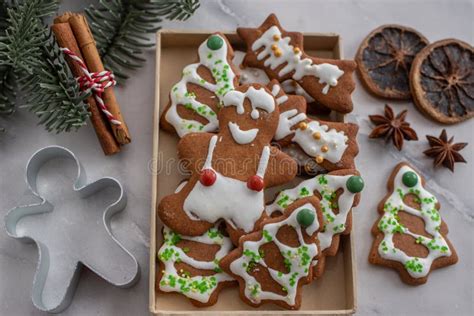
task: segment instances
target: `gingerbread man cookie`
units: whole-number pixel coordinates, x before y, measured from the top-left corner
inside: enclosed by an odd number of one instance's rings
[[[247,54],[243,63],[246,66],[264,69],[268,76],[281,82],[290,79],[297,81],[301,88],[317,102],[335,111],[342,113],[348,113],[352,111],[353,107],[351,95],[356,86],[352,75],[356,67],[356,62],[348,60],[335,60],[312,57],[306,54],[303,49],[303,34],[295,32],[288,32],[283,29],[275,15],[271,14],[259,28],[237,28],[238,35],[247,43]]]
[[[380,203],[378,209],[381,216],[373,227],[372,232],[375,238],[369,257],[369,262],[390,267],[398,271],[402,280],[406,283],[412,285],[418,285],[426,283],[429,274],[432,270],[454,264],[458,261],[456,251],[447,238],[448,228],[441,218],[439,211],[440,205],[436,197],[425,189],[425,180],[416,170],[406,163],[402,162],[396,166],[388,181],[388,194]]]
[[[292,142],[296,144],[324,170],[354,169],[355,165],[354,160],[359,151],[356,139],[358,128],[357,124],[349,123],[333,122],[311,119],[306,116],[306,102],[302,96],[287,95],[275,79],[268,86],[272,91],[280,108],[280,121],[274,139],[282,146],[289,146]]]
[[[161,117],[160,122],[160,126],[165,130],[171,132],[175,132],[181,137],[192,132],[212,132],[216,131],[218,127],[217,112],[225,94],[238,86],[239,79],[238,70],[232,63],[232,59],[234,55],[232,48],[225,36],[221,33],[215,33],[199,46],[198,55],[199,59],[197,63],[187,65],[183,70],[181,80],[173,86],[170,92],[170,100]]]
[[[270,144],[278,125],[279,110],[270,91],[262,85],[255,84],[242,86],[224,95],[223,106],[218,114],[219,130],[218,134],[202,133],[191,133],[182,138],[178,145],[179,158],[188,162],[187,166],[191,173],[189,180],[177,192],[162,199],[158,206],[158,214],[163,223],[177,233],[193,236],[201,235],[210,228],[220,219],[224,219],[228,226],[245,233],[253,231],[258,220],[265,216],[264,207],[264,189],[291,181],[295,177],[297,170],[296,163],[288,156]]]
[[[312,196],[295,202],[287,208],[282,216],[266,219],[261,223],[259,230],[240,238],[239,247],[231,252],[220,261],[221,268],[239,281],[240,295],[242,300],[253,307],[257,307],[264,303],[271,302],[288,309],[298,309],[301,303],[302,293],[302,286],[311,282],[312,278],[312,262],[318,258],[319,253],[317,236],[322,218],[320,203],[316,197]]]

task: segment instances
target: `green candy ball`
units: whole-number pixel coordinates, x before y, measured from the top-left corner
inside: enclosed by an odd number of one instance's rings
[[[222,38],[216,35],[212,35],[207,41],[207,47],[212,50],[217,50],[221,48],[223,46],[224,42]]]
[[[347,189],[352,193],[358,193],[362,191],[364,187],[364,182],[361,176],[352,176],[347,180],[346,185]]]
[[[314,221],[315,220],[315,216],[314,212],[309,209],[305,209],[307,208],[300,210],[297,215],[297,220],[299,224],[303,227],[307,227],[311,225]]]
[[[411,171],[408,171],[403,174],[402,179],[403,184],[408,187],[414,187],[418,182],[418,178],[417,174]]]

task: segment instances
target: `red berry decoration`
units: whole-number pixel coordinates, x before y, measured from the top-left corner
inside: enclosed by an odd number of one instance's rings
[[[214,184],[216,180],[216,174],[214,170],[210,169],[204,169],[206,170],[202,170],[199,181],[200,181],[202,185],[206,186],[210,186]]]
[[[264,187],[264,181],[260,176],[256,175],[252,176],[251,176],[247,182],[247,187],[251,190],[257,191],[261,191]]]

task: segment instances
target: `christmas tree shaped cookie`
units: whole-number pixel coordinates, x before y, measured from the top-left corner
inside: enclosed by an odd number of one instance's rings
[[[170,100],[161,117],[160,126],[164,129],[171,132],[175,132],[181,137],[192,132],[213,132],[217,130],[218,126],[217,113],[224,96],[229,91],[233,90],[238,84],[239,80],[238,75],[238,71],[232,63],[232,59],[234,54],[231,46],[223,34],[219,33],[215,33],[199,46],[198,55],[199,59],[197,63],[187,65],[183,70],[181,80],[173,86],[170,92]]]
[[[293,143],[298,145],[307,156],[311,157],[318,166],[325,170],[353,169],[355,166],[354,159],[357,155],[359,150],[356,138],[358,131],[358,126],[352,123],[330,122],[308,118],[306,115],[306,102],[303,96],[287,95],[277,80],[272,80],[268,86],[272,93],[275,97],[280,109],[280,118],[278,127],[274,139],[282,146],[287,146]]]
[[[375,239],[369,257],[371,263],[387,266],[396,269],[404,282],[413,285],[419,285],[425,283],[431,270],[439,268],[456,263],[458,259],[455,250],[447,238],[448,229],[446,224],[442,221],[439,211],[440,205],[436,197],[424,188],[425,181],[417,171],[406,163],[400,163],[395,168],[388,181],[388,194],[379,205],[378,210],[381,215],[372,230]]]
[[[271,79],[276,79],[280,82],[290,79],[295,80],[303,90],[317,102],[337,112],[348,113],[352,111],[353,107],[351,95],[356,86],[352,75],[356,67],[356,62],[348,60],[335,60],[312,57],[305,53],[303,47],[303,34],[295,32],[288,32],[283,29],[275,15],[271,14],[259,28],[237,28],[238,35],[247,43],[247,53],[243,62],[244,66],[254,67],[263,69]]]
[[[158,251],[159,267],[157,275],[157,290],[166,293],[179,293],[189,298],[193,305],[200,307],[214,305],[217,301],[218,295],[221,289],[232,285],[236,282],[231,277],[219,268],[219,260],[229,253],[232,248],[232,243],[228,237],[223,236],[217,228],[212,228],[201,236],[197,236],[193,237],[181,235],[172,231],[167,227],[163,227],[163,244]]]
[[[266,206],[266,212],[270,215],[277,213],[284,213],[288,207],[297,201],[314,195],[321,199],[321,206],[323,217],[321,230],[318,234],[318,238],[322,254],[326,256],[335,256],[339,247],[340,234],[350,234],[352,223],[352,218],[351,214],[352,208],[358,205],[360,198],[360,193],[364,186],[364,182],[356,170],[338,170],[326,174],[322,174],[310,179],[303,181],[296,187],[282,191],[278,194],[273,203]],[[319,262],[315,267],[315,277],[318,277],[324,269],[324,262]]]
[[[322,218],[319,201],[315,196],[299,200],[287,208],[282,216],[267,219],[262,222],[259,230],[240,238],[238,247],[221,260],[220,265],[222,269],[237,279],[239,283],[241,300],[252,306],[257,307],[264,303],[271,302],[288,309],[299,309],[301,302],[302,292],[302,286],[312,281],[312,263],[319,255],[317,236]]]
[[[234,241],[238,240],[239,235],[253,231],[258,220],[265,216],[264,205],[264,189],[286,183],[295,177],[297,170],[296,163],[288,156],[270,144],[277,127],[279,118],[279,110],[271,93],[265,86],[255,84],[241,86],[225,95],[222,107],[218,113],[219,133],[190,133],[183,137],[178,144],[178,156],[186,162],[191,175],[187,183],[176,192],[163,198],[158,206],[158,214],[163,223],[177,233],[192,236],[201,235],[221,219],[225,220],[226,225],[238,233],[232,234]]]

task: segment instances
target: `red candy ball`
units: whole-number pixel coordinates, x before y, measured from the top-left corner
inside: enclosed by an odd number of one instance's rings
[[[201,173],[199,181],[200,181],[202,185],[206,186],[210,186],[214,184],[216,180],[216,174],[214,170],[210,169],[204,169],[206,170],[202,170]]]
[[[247,187],[252,190],[257,191],[261,191],[264,187],[264,181],[260,176],[256,175],[254,175],[249,178],[247,182]]]

